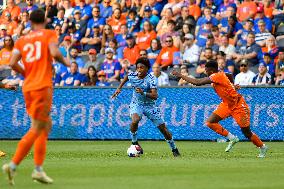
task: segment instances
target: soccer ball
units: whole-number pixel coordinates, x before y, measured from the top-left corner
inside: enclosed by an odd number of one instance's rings
[[[138,145],[132,145],[128,148],[127,153],[127,155],[130,157],[139,157],[141,154],[141,147]]]

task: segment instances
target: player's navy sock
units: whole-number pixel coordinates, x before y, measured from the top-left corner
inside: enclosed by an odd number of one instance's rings
[[[132,140],[132,144],[136,144],[137,142],[137,131],[133,133],[130,131],[131,136]]]
[[[11,162],[10,162],[9,166],[14,172],[16,170],[17,166],[15,163]]]
[[[169,145],[171,149],[176,149],[177,148],[173,139],[173,138],[170,140],[166,140]]]
[[[44,171],[43,170],[42,166],[36,166],[35,169],[36,171],[40,172]]]

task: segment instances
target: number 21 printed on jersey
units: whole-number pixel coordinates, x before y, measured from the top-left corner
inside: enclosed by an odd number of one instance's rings
[[[27,52],[25,60],[27,63],[31,63],[35,61],[40,59],[41,57],[41,43],[40,41],[36,41],[33,45],[33,43],[26,43],[28,44],[24,45],[23,50],[25,52]]]

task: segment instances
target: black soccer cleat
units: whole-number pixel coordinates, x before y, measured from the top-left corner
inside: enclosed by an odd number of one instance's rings
[[[143,149],[139,143],[137,142],[132,142],[132,145],[138,145],[140,148],[139,152],[140,150],[140,154],[143,154]]]
[[[174,157],[178,157],[181,156],[181,155],[178,149],[176,148],[177,149],[172,149],[172,152]]]

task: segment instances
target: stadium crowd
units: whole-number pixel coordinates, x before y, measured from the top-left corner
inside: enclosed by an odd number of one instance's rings
[[[169,73],[174,69],[180,69],[182,74],[198,78],[205,77],[205,63],[210,60],[217,60],[220,70],[235,75],[235,84],[244,85],[284,85],[284,0],[242,0],[122,0],[24,0],[7,0],[7,7],[3,9],[0,19],[0,78],[3,83],[13,85],[22,85],[24,78],[10,69],[9,63],[14,43],[18,38],[30,32],[31,28],[28,15],[35,9],[42,9],[46,12],[47,28],[55,30],[57,35],[61,52],[71,62],[71,67],[67,68],[56,62],[53,67],[54,74],[53,81],[55,86],[116,86],[124,76],[135,69],[135,62],[138,57],[148,57],[152,66],[151,72],[157,77],[159,86],[185,86],[189,84],[183,80],[178,80]]]

